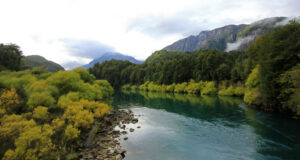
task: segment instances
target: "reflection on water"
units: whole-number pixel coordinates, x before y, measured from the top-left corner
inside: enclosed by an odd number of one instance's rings
[[[131,108],[136,115],[140,115],[138,124],[132,125],[128,125],[127,129],[134,127],[135,131],[124,136],[130,138],[126,141],[122,140],[121,144],[128,152],[126,160],[194,160],[205,159],[213,160],[226,159],[267,160],[300,159],[300,131],[299,122],[276,115],[266,113],[254,110],[245,106],[240,98],[229,97],[205,96],[160,93],[150,92],[116,92],[113,102],[113,105],[119,108]],[[141,126],[140,130],[136,126]]]

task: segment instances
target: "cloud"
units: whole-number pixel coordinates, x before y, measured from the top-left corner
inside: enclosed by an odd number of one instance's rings
[[[281,21],[276,23],[275,26],[280,26],[288,24],[291,20],[294,20],[298,22],[299,24],[300,20],[300,16],[298,17],[291,17],[285,18],[285,19]]]
[[[69,61],[71,62],[66,62],[61,65],[67,70],[71,70],[77,67],[79,67],[84,65],[87,63],[82,63],[75,61]]]
[[[96,41],[88,40],[67,39],[62,39],[61,41],[65,44],[65,46],[70,55],[78,57],[94,59],[99,57],[105,53],[110,52],[114,52],[114,48],[110,46]]]
[[[242,44],[246,44],[250,42],[255,39],[255,36],[248,36],[246,37],[237,39],[237,41],[233,43],[227,43],[226,53],[227,52],[234,50],[237,50]]]
[[[178,13],[175,15],[168,16],[158,15],[151,15],[140,17],[136,17],[135,19],[131,20],[127,27],[127,31],[138,31],[151,36],[155,38],[157,38],[165,36],[172,34],[181,34],[185,36],[191,35],[194,34],[198,34],[200,30],[207,29],[203,27],[203,24],[205,24],[206,19],[200,19],[196,16],[194,16],[195,14],[189,12],[185,12],[183,13]]]
[[[42,55],[48,59],[62,64],[74,61],[82,63],[96,57],[104,52],[111,51],[115,51],[131,55],[139,59],[146,59],[153,51],[158,50],[180,39],[188,36],[197,34],[204,30],[210,30],[230,24],[247,24],[265,18],[277,16],[285,16],[287,17],[300,15],[300,0],[253,0],[249,1],[233,0],[182,0],[178,1],[170,0],[132,0],[128,1],[116,0],[105,1],[95,0],[49,0],[45,1],[37,0],[2,0],[0,14],[1,23],[0,38],[0,42],[7,43],[14,43],[19,44],[25,55],[36,54]]]

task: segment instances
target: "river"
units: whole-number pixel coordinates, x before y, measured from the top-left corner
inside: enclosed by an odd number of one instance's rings
[[[267,113],[247,107],[240,98],[220,96],[203,96],[146,92],[123,92],[119,91],[114,94],[113,106],[122,109],[129,108],[138,116],[139,122],[135,124],[128,125],[127,128],[134,128],[135,132],[130,132],[126,135],[122,136],[121,145],[128,151],[124,160],[228,160],[296,160],[300,159],[300,126],[299,121],[294,120],[275,114]],[[124,137],[128,137],[128,140],[123,140]]]

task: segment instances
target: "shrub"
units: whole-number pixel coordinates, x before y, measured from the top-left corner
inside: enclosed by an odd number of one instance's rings
[[[201,90],[201,95],[216,95],[217,91],[217,89],[215,83],[216,82],[208,82],[204,85],[206,86]]]
[[[187,83],[185,82],[184,82],[180,84],[176,84],[174,91],[174,92],[179,93],[184,93],[185,88],[187,87]]]

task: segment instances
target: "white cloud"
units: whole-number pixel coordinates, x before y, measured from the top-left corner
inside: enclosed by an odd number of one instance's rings
[[[300,16],[300,4],[298,0],[288,0],[284,1],[274,0],[255,0],[251,1],[229,0],[182,0],[178,1],[170,0],[113,0],[107,1],[91,0],[0,0],[0,21],[1,19],[0,32],[0,42],[5,43],[15,43],[19,45],[23,51],[25,55],[34,54],[38,54],[61,64],[82,64],[88,62],[91,57],[84,56],[73,53],[61,39],[88,40],[111,46],[115,51],[133,56],[138,59],[146,59],[153,51],[158,50],[189,34],[195,34],[204,29],[211,29],[228,24],[234,24],[249,23],[263,18],[277,16]]]

